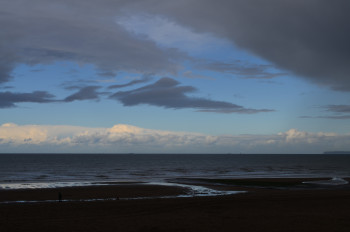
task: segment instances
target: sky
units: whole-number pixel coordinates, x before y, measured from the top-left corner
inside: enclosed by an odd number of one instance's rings
[[[321,153],[327,151],[350,151],[350,14],[350,2],[346,0],[264,0],[93,0],[1,0],[0,8],[0,152],[43,152],[152,153]]]

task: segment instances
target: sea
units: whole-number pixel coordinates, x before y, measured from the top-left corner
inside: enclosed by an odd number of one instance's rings
[[[0,154],[0,189],[18,189],[51,188],[71,186],[104,185],[120,183],[168,183],[181,178],[265,178],[280,177],[284,178],[305,177],[325,177],[334,180],[335,184],[346,177],[350,177],[350,155],[341,154],[226,154]]]

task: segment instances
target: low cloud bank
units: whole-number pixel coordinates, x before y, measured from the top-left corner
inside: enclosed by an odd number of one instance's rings
[[[0,147],[3,152],[76,152],[127,153],[131,152],[140,153],[174,153],[178,152],[183,153],[320,153],[327,150],[350,150],[350,134],[343,135],[334,133],[323,133],[325,132],[314,133],[306,132],[293,129],[276,134],[266,135],[223,135],[215,136],[196,133],[184,132],[177,132],[146,129],[128,125],[119,124],[109,128],[94,128],[71,126],[35,125],[19,125],[7,123],[0,126]]]

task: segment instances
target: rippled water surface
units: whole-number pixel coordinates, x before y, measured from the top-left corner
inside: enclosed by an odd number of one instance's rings
[[[193,154],[0,154],[0,188],[32,188],[100,184],[106,184],[118,182],[163,182],[167,179],[182,177],[225,178],[270,177],[328,177],[335,178],[350,177],[350,155],[253,155]]]

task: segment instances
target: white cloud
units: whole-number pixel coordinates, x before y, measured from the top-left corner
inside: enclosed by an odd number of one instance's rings
[[[0,128],[0,143],[5,143],[24,144],[22,143],[38,144],[47,140],[47,130],[44,128],[39,127],[34,125],[32,127],[31,125],[27,126],[17,126],[16,124],[10,123],[5,123],[7,124],[3,124]]]
[[[327,139],[325,140],[332,139],[333,137],[337,137],[337,134],[333,133],[326,133],[322,132],[316,133],[310,133],[302,131],[299,131],[295,129],[291,129],[284,133],[279,133],[279,135],[285,138],[285,142],[288,143],[309,143],[311,144],[318,141],[322,139]]]
[[[113,152],[117,153],[124,152],[151,153],[151,152],[164,153],[172,153],[176,152],[187,153],[318,153],[331,150],[350,150],[350,134],[345,135],[341,135],[333,133],[312,133],[291,129],[286,132],[270,135],[225,135],[215,136],[186,132],[177,132],[147,129],[137,127],[129,125],[118,124],[110,128],[94,128],[71,126],[31,125],[19,125],[7,123],[0,126],[0,147],[3,152],[23,152],[23,147],[29,148],[31,152]]]

